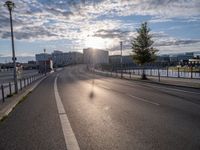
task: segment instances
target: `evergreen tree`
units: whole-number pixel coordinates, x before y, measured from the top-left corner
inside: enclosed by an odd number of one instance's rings
[[[152,62],[156,60],[156,53],[158,50],[152,47],[152,46],[154,42],[152,39],[152,35],[150,33],[150,28],[148,26],[147,22],[143,23],[142,23],[140,28],[138,29],[137,30],[138,35],[137,37],[133,39],[132,44],[133,59],[134,61],[135,62],[143,67],[143,70],[142,79],[146,79],[146,77],[144,69],[144,65],[148,63]]]

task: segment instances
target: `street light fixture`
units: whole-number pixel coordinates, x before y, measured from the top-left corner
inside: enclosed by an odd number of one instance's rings
[[[12,14],[12,10],[14,9],[15,5],[16,4],[11,1],[6,1],[4,5],[6,7],[7,7],[8,10],[10,15],[10,22],[11,34],[12,48],[12,58],[13,62],[14,74],[14,81],[15,89],[15,93],[18,93],[17,77],[16,68],[16,59],[15,54],[14,39],[13,29]]]
[[[45,77],[46,75],[46,63],[47,59],[46,61],[46,55],[45,55],[46,53],[46,49],[44,49],[44,65]]]
[[[122,69],[123,65],[122,67],[123,64],[123,61],[122,56],[123,58],[122,53],[122,51],[123,43],[124,42],[120,41],[121,54],[120,65],[121,63],[121,78],[123,78]]]

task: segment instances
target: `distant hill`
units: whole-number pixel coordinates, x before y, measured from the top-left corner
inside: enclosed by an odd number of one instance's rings
[[[17,58],[17,62],[26,63],[29,61],[34,60],[35,60],[35,57],[33,56],[20,56],[18,57]],[[10,57],[0,57],[0,63],[5,63],[12,62],[12,58]]]

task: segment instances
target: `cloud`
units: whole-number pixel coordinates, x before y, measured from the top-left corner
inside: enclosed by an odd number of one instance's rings
[[[161,41],[158,42],[154,45],[157,46],[178,46],[183,45],[194,44],[199,43],[200,45],[200,39],[192,40],[194,39],[185,39],[187,40],[181,39],[175,39],[175,40]]]
[[[37,26],[38,32],[40,32],[44,26],[47,27],[51,25],[54,26],[53,23],[57,23],[61,24],[60,26],[57,24],[57,34],[52,28],[47,31],[52,32],[60,37],[60,30],[63,31],[63,24],[66,24],[65,28],[68,32],[68,33],[78,28],[85,28],[82,24],[83,22],[87,24],[88,23],[101,16],[118,16],[141,15],[151,15],[155,17],[149,21],[154,23],[166,21],[171,21],[170,17],[171,18],[178,17],[192,17],[199,16],[200,8],[200,1],[196,0],[187,1],[185,0],[179,0],[175,1],[171,0],[161,0],[157,1],[153,0],[135,0],[133,1],[127,0],[67,0],[57,1],[51,0],[15,0],[16,7],[13,13],[14,25],[17,29],[21,27],[21,31],[22,33],[25,26]],[[1,28],[6,28],[8,25],[8,15],[6,9],[0,9],[0,18],[1,22],[0,24]],[[24,38],[24,34],[20,34],[20,29],[16,34],[19,40]],[[62,32],[61,38],[66,36],[67,32]],[[35,37],[31,37],[36,39],[40,37],[35,34]],[[37,24],[40,24],[41,29],[38,28]],[[3,36],[0,38],[5,38],[8,36]],[[0,4],[3,5],[3,1]],[[110,22],[111,20],[106,19]],[[19,38],[20,35],[23,37]],[[96,36],[101,36],[100,34]],[[111,36],[115,36],[114,34]]]
[[[94,36],[104,38],[116,38],[121,39],[122,37],[126,37],[130,35],[132,32],[130,31],[123,31],[120,29],[116,29],[110,30],[100,29],[102,30],[98,30],[94,35]]]
[[[72,44],[76,43],[77,50],[83,47],[84,41],[87,37],[99,37],[103,39],[113,39],[113,43],[110,49],[113,50],[117,49],[119,40],[124,41],[125,48],[130,49],[129,43],[136,34],[135,29],[140,22],[134,22],[134,16],[151,16],[148,22],[154,24],[162,22],[171,22],[178,18],[182,20],[191,22],[200,21],[200,0],[194,0],[153,0],[58,0],[15,0],[16,6],[13,12],[14,35],[17,40],[23,40],[27,41],[42,40],[47,41],[63,39],[72,40]],[[155,32],[153,36],[158,40],[155,44],[158,46],[183,45],[188,45],[193,41],[185,41],[181,39],[176,39],[176,42],[170,41],[170,38],[163,32]],[[10,38],[9,22],[7,9],[0,7],[0,38],[5,39]],[[133,21],[131,22],[122,18],[131,16],[133,16]],[[0,6],[2,6],[6,0],[0,1]],[[193,43],[199,43],[194,40]]]

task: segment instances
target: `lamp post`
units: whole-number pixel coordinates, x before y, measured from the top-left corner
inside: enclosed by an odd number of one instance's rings
[[[14,74],[14,81],[15,89],[15,93],[18,93],[17,77],[16,68],[16,59],[15,54],[14,39],[13,29],[12,14],[12,10],[14,9],[15,5],[12,1],[6,1],[4,5],[6,7],[7,7],[8,10],[10,15],[10,20],[11,34],[12,48],[12,58],[13,62]]]
[[[44,49],[44,65],[45,77],[46,75],[46,59],[45,52],[46,54],[46,49]]]
[[[122,70],[122,66],[123,68],[122,64],[123,66],[122,53],[122,49],[123,43],[124,42],[120,41],[121,53],[121,57],[120,61],[121,67],[121,78],[123,77]]]

